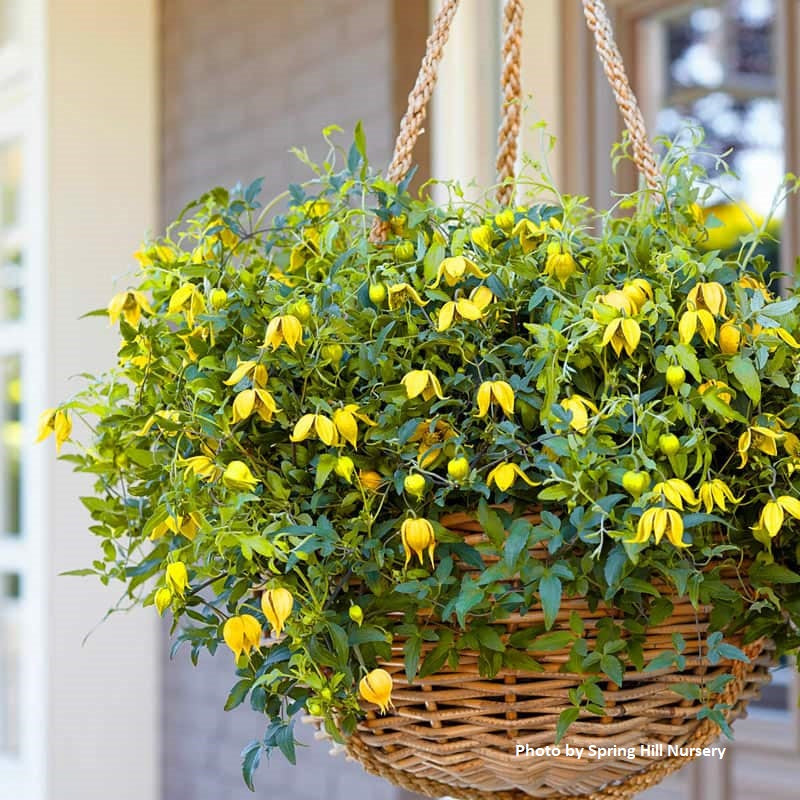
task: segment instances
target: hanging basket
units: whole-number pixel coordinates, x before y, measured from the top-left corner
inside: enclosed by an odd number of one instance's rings
[[[723,673],[735,676],[713,701],[729,706],[728,723],[744,715],[747,704],[770,679],[769,669],[774,663],[771,644],[761,639],[743,648],[751,663],[722,661],[712,667],[702,653],[710,607],[694,608],[687,598],[669,597],[675,607],[668,619],[647,631],[646,664],[671,647],[674,633],[686,638],[685,667],[639,671],[628,665],[621,688],[607,682],[605,716],[582,713],[559,745],[560,755],[537,755],[530,750],[555,746],[559,714],[569,707],[568,693],[588,676],[563,671],[570,648],[531,653],[543,668],[539,673],[504,669],[492,678],[480,677],[476,653],[462,653],[456,669],[445,668],[425,678],[409,682],[404,673],[404,641],[396,639],[393,644],[394,659],[382,665],[393,676],[395,712],[381,716],[365,704],[365,719],[347,742],[348,752],[370,772],[412,791],[432,797],[451,795],[462,800],[521,800],[532,797],[583,800],[632,797],[693,760],[719,738],[719,727],[697,717],[704,704],[686,698],[672,689],[677,683],[704,686]],[[563,600],[552,631],[568,631],[575,612],[581,617],[590,646],[595,644],[598,620],[621,616],[611,605],[591,608],[583,597]],[[478,549],[487,541],[478,522],[467,514],[455,513],[441,519],[442,524]],[[544,623],[541,609],[504,620],[507,636]],[[546,558],[545,547],[530,550],[530,558]],[[567,746],[584,749],[581,759],[567,753]],[[540,521],[536,512],[525,515],[534,525]],[[740,586],[740,578],[731,575],[730,582]],[[588,756],[591,747],[598,755]]]

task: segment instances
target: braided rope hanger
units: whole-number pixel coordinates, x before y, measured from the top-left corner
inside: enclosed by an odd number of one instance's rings
[[[497,203],[502,206],[509,206],[513,199],[513,180],[516,165],[521,114],[521,53],[523,0],[504,0],[501,85],[503,99],[497,149]],[[603,0],[581,0],[587,24],[594,35],[596,48],[619,109],[631,138],[634,161],[650,190],[658,192],[659,175],[654,154],[648,139],[643,116],[629,82]],[[407,109],[402,119],[393,154],[386,176],[389,181],[399,184],[411,168],[413,148],[423,129],[429,103],[437,80],[438,70],[460,0],[444,0],[435,17],[415,84],[409,96]],[[383,220],[375,220],[369,239],[379,242],[386,239],[389,227]]]

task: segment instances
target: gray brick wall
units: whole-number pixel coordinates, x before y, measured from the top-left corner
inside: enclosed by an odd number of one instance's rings
[[[314,158],[326,151],[319,132],[332,122],[350,132],[358,118],[364,121],[371,160],[378,166],[386,163],[424,45],[428,3],[421,0],[161,0],[162,141],[161,204],[165,223],[186,203],[214,184],[228,186],[264,175],[267,196],[284,190],[289,182],[310,177],[304,167],[286,152],[292,146],[306,146]],[[234,679],[232,660],[227,652],[201,657],[198,668],[192,667],[184,651],[166,664],[163,686],[164,731],[163,800],[242,800],[253,797],[241,780],[239,753],[245,743],[263,733],[264,724],[249,708],[226,713],[222,706]],[[291,768],[279,755],[258,770],[256,798],[276,800],[395,800],[410,796],[363,772],[358,765],[329,757],[327,744],[313,741],[310,729],[299,734],[310,746],[299,751],[299,767]],[[416,155],[424,163],[428,153],[423,140]]]

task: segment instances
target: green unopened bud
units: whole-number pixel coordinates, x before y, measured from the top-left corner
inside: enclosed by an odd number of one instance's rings
[[[459,482],[463,480],[469,475],[470,469],[468,460],[464,457],[459,457],[450,460],[447,465],[448,476],[453,480]]]
[[[406,493],[416,498],[420,498],[425,492],[427,483],[425,477],[419,474],[410,474],[404,480],[404,489]]]
[[[227,293],[224,289],[218,288],[211,292],[210,300],[212,308],[219,310],[226,305],[228,297]]]
[[[336,459],[334,467],[334,473],[349,483],[351,483],[355,466],[353,460],[347,456],[342,456]]]

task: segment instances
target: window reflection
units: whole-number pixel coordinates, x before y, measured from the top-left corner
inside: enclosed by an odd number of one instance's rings
[[[21,583],[19,575],[12,573],[0,573],[0,755],[16,755],[19,751],[19,726],[20,652],[20,609]]]
[[[22,394],[20,360],[18,356],[0,357],[0,536],[18,536],[21,528],[21,516],[20,512],[21,488],[20,462],[22,433],[21,428],[21,406]]]

